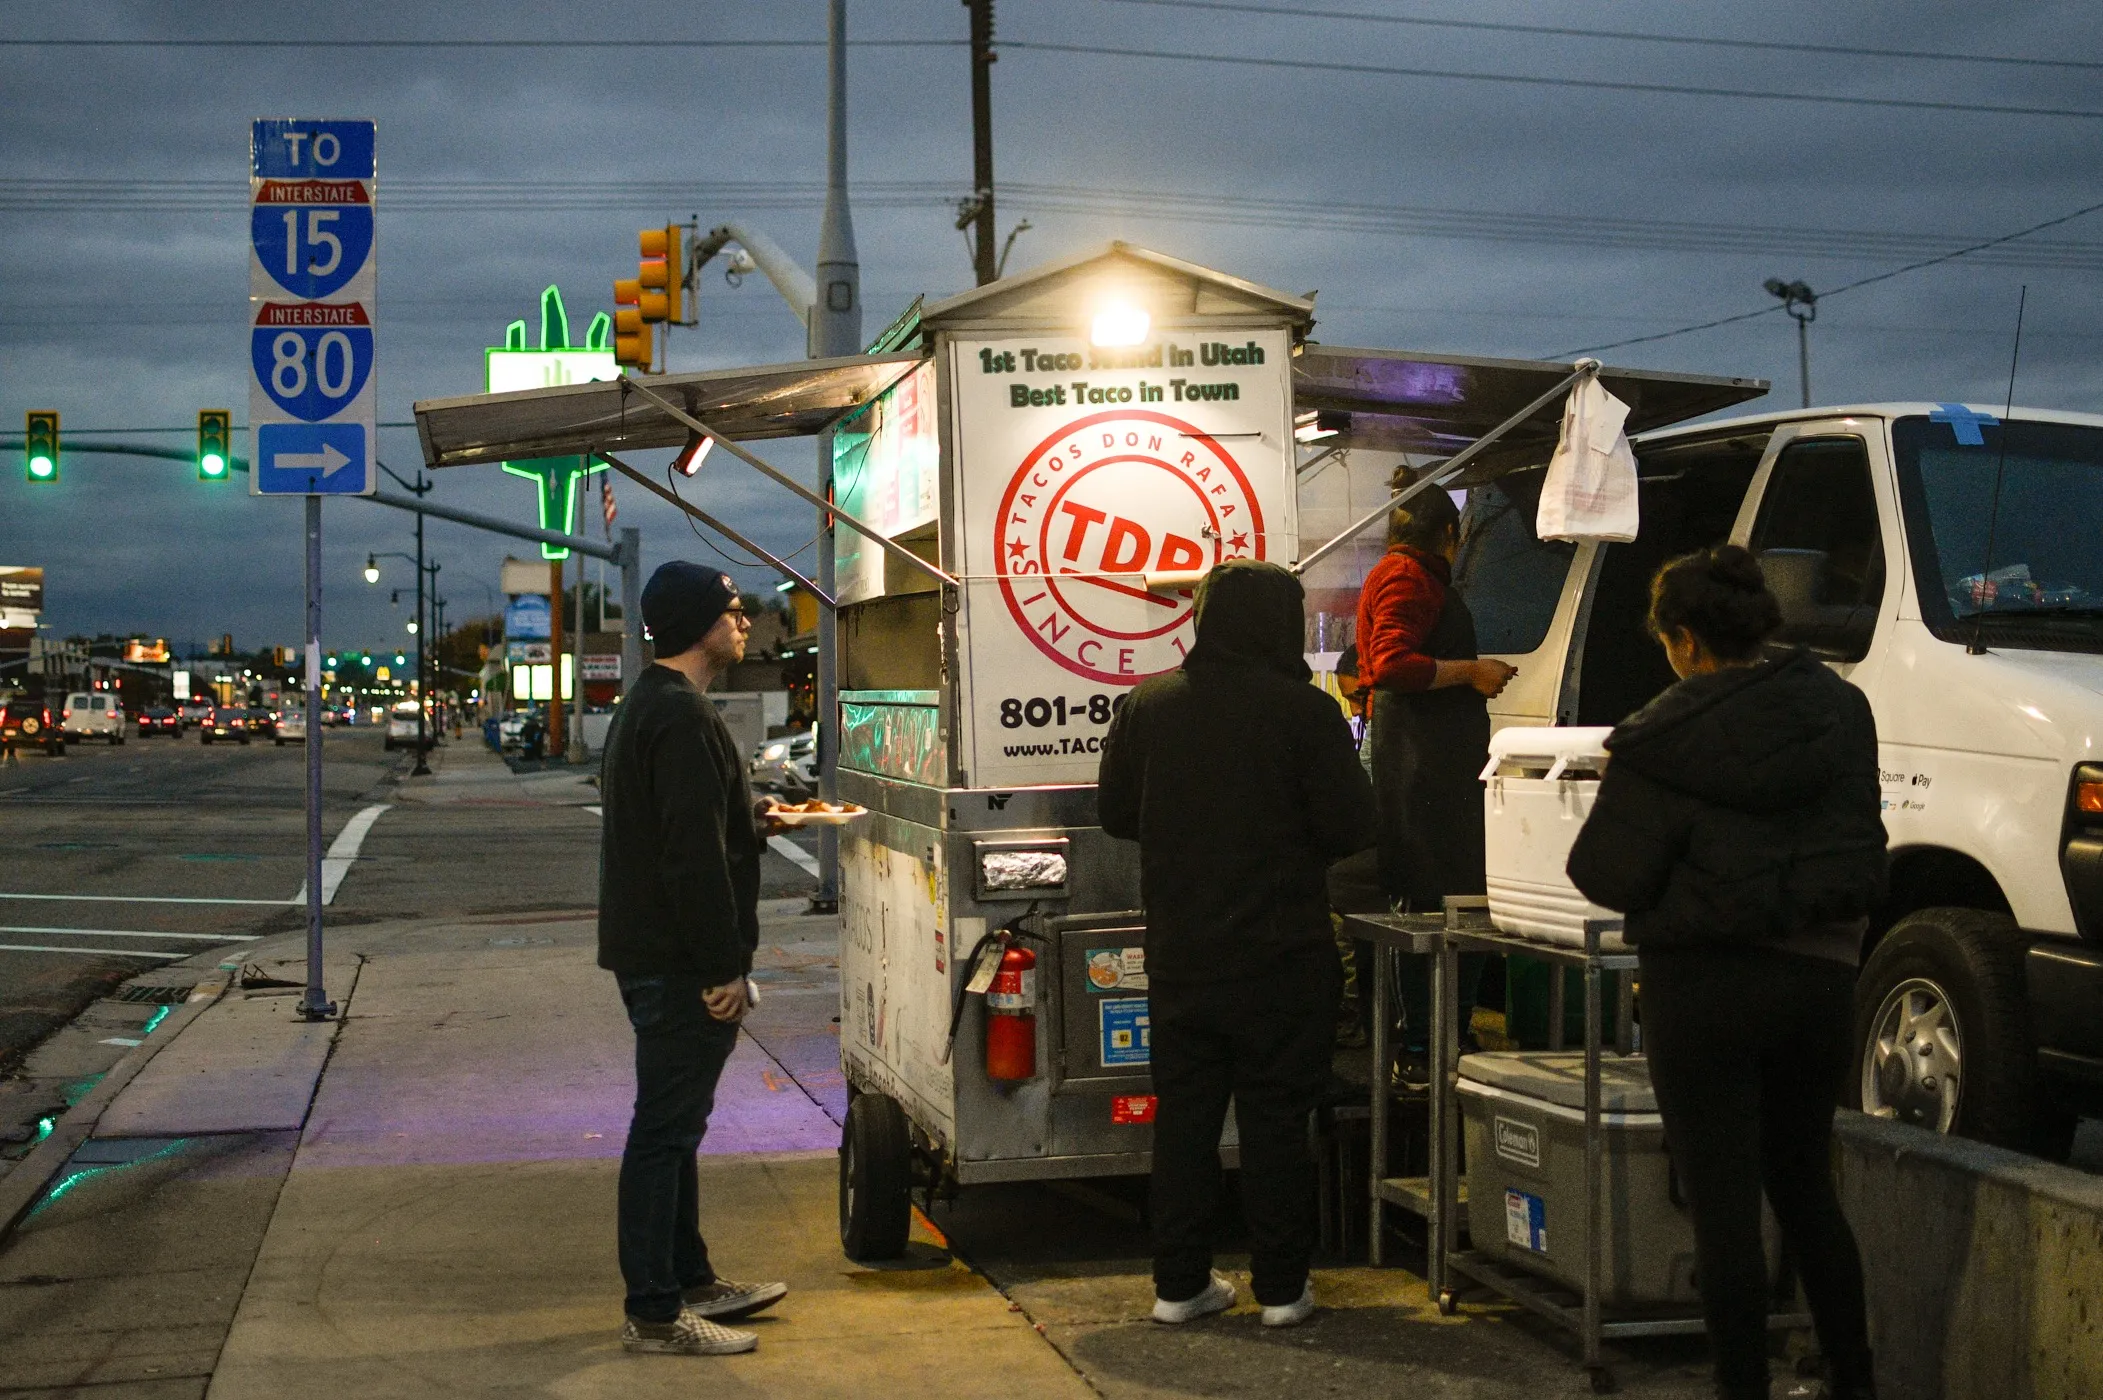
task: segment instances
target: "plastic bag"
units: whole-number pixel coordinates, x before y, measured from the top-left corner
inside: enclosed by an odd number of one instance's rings
[[[1635,539],[1639,525],[1638,482],[1635,461],[1623,428],[1630,409],[1601,385],[1596,376],[1588,376],[1571,391],[1566,404],[1559,441],[1549,465],[1539,501],[1536,528],[1539,539],[1626,542]]]

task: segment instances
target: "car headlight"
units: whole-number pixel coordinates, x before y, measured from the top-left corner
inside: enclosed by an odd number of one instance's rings
[[[777,743],[766,746],[762,751],[762,758],[769,761],[781,759],[788,751],[787,745]]]

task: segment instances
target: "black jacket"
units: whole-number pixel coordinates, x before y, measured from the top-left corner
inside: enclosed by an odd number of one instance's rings
[[[1312,686],[1301,652],[1304,633],[1302,594],[1297,580],[1274,566],[1229,564],[1213,569],[1202,587],[1195,644],[1182,669],[1139,684],[1113,721],[1103,749],[1097,798],[1104,831],[1139,842],[1149,977],[1170,982],[1202,982],[1263,975],[1290,951],[1328,946],[1331,936],[1324,875],[1329,863],[1373,843],[1373,795],[1338,702]]]
[[[1875,722],[1865,696],[1802,650],[1747,668],[1728,669],[1681,681],[1615,729],[1606,744],[1611,756],[1592,814],[1578,835],[1566,868],[1575,885],[1593,902],[1626,913],[1627,938],[1647,948],[1768,942],[1870,913],[1883,898],[1887,869]]]
[[[757,937],[757,900],[762,843],[742,756],[713,704],[679,672],[653,663],[618,708],[607,736],[601,776],[602,818],[598,965],[624,975],[697,975],[705,986],[718,986],[749,972]]]

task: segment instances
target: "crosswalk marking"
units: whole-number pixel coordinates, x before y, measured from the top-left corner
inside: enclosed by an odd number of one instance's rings
[[[121,948],[90,948],[86,947],[0,944],[0,952],[22,952],[85,955],[107,957],[126,957],[175,960],[190,956],[187,951],[125,949]]]
[[[98,895],[0,892],[0,900],[71,902],[107,902],[261,906],[280,907],[303,902],[297,900],[206,897]]]
[[[22,935],[73,935],[99,937],[154,939],[212,942],[258,941],[262,936],[227,933],[212,934],[64,927],[60,926],[0,926],[0,933]]]

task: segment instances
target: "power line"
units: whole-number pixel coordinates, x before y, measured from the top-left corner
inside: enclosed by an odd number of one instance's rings
[[[2103,209],[2102,201],[2014,232],[1856,280],[1820,294],[1820,301],[1863,287],[1893,279],[1902,275],[1970,255],[2082,217]],[[1717,319],[1673,330],[1558,353],[1550,357],[1558,360],[1672,338],[1682,335],[1757,318],[1786,308],[1779,302],[1758,310]]]
[[[1332,19],[1417,27],[1621,41],[1771,52],[2084,70],[2103,70],[2103,63],[2079,60],[1893,49],[1663,34],[1657,33],[1376,14],[1367,12],[1235,3],[1224,0],[1108,0],[1117,3],[1283,17]]]
[[[1476,82],[1542,87],[1851,106],[1856,107],[2035,117],[2103,119],[2103,110],[1955,102],[1929,99],[1887,98],[1508,74],[1310,60],[1240,56],[1146,49],[1011,40],[1003,42],[1002,49],[1127,58],[1210,63],[1255,68]]]
[[[107,49],[123,48],[172,49],[398,50],[614,49],[635,50],[640,46],[656,49],[825,49],[826,39],[665,39],[652,36],[647,39],[402,39],[64,38],[0,38],[0,47]],[[959,39],[847,39],[849,48],[961,48],[967,41]]]
[[[1174,222],[1529,243],[1622,250],[1715,252],[1810,258],[1903,260],[1940,255],[1951,246],[1983,242],[1972,235],[1772,226],[1733,221],[1660,220],[1559,213],[1531,213],[1150,189],[1124,189],[1020,181],[1004,184],[1005,196],[1032,217],[1066,214],[1150,219]],[[603,214],[613,210],[685,208],[808,209],[822,205],[824,186],[820,181],[530,180],[455,180],[443,177],[413,177],[392,182],[387,198],[390,209],[459,212],[572,209]],[[237,181],[0,179],[0,210],[27,213],[114,209],[236,213],[248,208],[247,189]],[[1982,258],[2000,265],[2079,271],[2103,271],[2103,242],[2043,240]],[[957,189],[950,181],[891,181],[858,184],[857,203],[865,209],[950,209]],[[395,304],[485,306],[486,300],[433,301]]]

